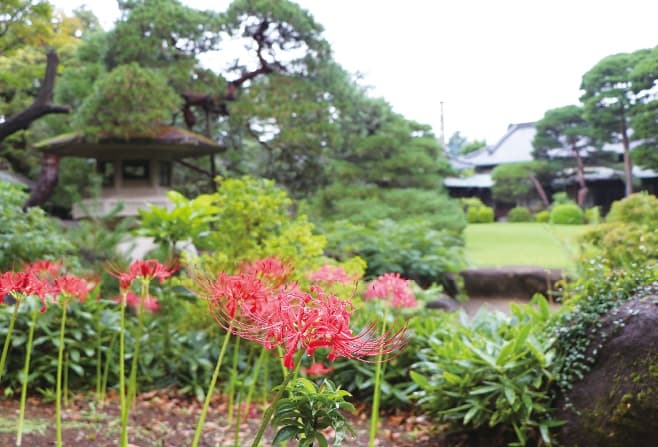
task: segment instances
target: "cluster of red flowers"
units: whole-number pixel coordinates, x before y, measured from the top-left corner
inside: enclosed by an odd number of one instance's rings
[[[69,299],[74,298],[84,302],[90,292],[96,285],[96,281],[75,276],[63,272],[62,264],[49,261],[37,261],[27,265],[20,271],[10,271],[0,274],[0,303],[8,294],[18,301],[27,296],[36,296],[41,300],[43,305],[41,310],[45,311],[49,297],[54,303],[59,299]]]
[[[343,357],[364,360],[371,357],[396,353],[406,344],[405,327],[377,336],[376,323],[372,324],[357,334],[353,333],[350,327],[351,316],[353,309],[351,302],[327,293],[318,286],[312,286],[310,291],[302,291],[295,283],[285,283],[290,271],[271,259],[266,263],[260,262],[243,265],[241,271],[233,275],[221,273],[214,279],[200,277],[196,279],[198,293],[208,301],[211,310],[218,324],[233,334],[261,344],[268,349],[279,347],[284,350],[284,365],[288,368],[293,368],[295,354],[302,349],[310,356],[319,348],[329,348],[328,361]]]
[[[356,281],[359,277],[347,275],[343,267],[326,264],[319,269],[309,274],[308,279],[314,282],[327,282],[350,283]]]
[[[374,280],[368,285],[367,290],[364,296],[366,300],[377,298],[386,300],[390,300],[391,306],[396,307],[411,308],[417,306],[417,301],[410,287],[410,281],[402,278],[398,273],[386,273]]]
[[[119,280],[121,292],[116,301],[121,302],[125,302],[125,305],[138,309],[142,307],[148,311],[155,312],[160,309],[157,298],[150,295],[140,296],[130,289],[135,281],[144,281],[148,282],[157,279],[161,284],[178,270],[178,265],[173,263],[164,264],[154,259],[146,260],[135,260],[126,269],[114,264],[110,264],[106,265],[105,270],[111,275]]]

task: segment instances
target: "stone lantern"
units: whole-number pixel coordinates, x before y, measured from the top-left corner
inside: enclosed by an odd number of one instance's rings
[[[159,126],[156,132],[151,132],[149,137],[138,137],[127,139],[113,138],[102,138],[95,140],[86,138],[80,133],[68,133],[39,142],[36,147],[45,154],[61,157],[80,157],[94,161],[96,172],[102,176],[102,188],[100,197],[84,199],[81,204],[75,204],[72,211],[73,218],[78,219],[86,217],[107,215],[120,203],[124,205],[118,216],[138,216],[138,210],[151,204],[163,207],[171,205],[165,194],[171,187],[173,163],[184,158],[195,158],[221,152],[226,148],[203,136],[180,128],[168,126]]]

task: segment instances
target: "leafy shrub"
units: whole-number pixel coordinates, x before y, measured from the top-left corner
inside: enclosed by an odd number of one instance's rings
[[[463,209],[466,211],[470,208],[477,208],[481,207],[485,205],[480,198],[476,197],[465,197],[459,199]]]
[[[537,212],[534,217],[535,221],[541,223],[548,223],[550,220],[550,212],[547,210],[543,210],[538,212]]]
[[[586,209],[584,213],[585,221],[585,222],[589,224],[597,224],[601,223],[601,218],[600,211],[599,207],[596,206]]]
[[[155,207],[141,213],[144,226],[139,233],[156,239],[170,250],[180,241],[190,240],[197,249],[203,252],[200,262],[208,268],[218,271],[231,269],[243,261],[274,256],[292,263],[301,271],[316,263],[323,255],[326,240],[304,214],[293,215],[290,210],[293,202],[284,190],[277,187],[272,180],[244,177],[237,179],[218,179],[219,185],[217,192],[189,200],[177,193],[168,194],[175,206],[171,209]]]
[[[542,332],[550,320],[550,310],[546,299],[537,295],[531,305],[520,306],[512,305],[512,316],[482,310],[469,322],[463,315],[461,320],[435,328],[433,332],[425,335],[427,347],[419,351],[419,360],[410,376],[422,389],[414,395],[421,406],[440,422],[449,424],[455,430],[478,432],[496,429],[509,441],[516,439],[519,445],[526,445],[530,439],[542,439],[546,444],[550,444],[550,430],[555,424],[550,417],[550,397],[547,391],[553,379],[554,357],[551,347],[553,340]]]
[[[89,389],[95,385],[95,372],[98,365],[99,355],[103,366],[109,365],[109,380],[118,379],[118,362],[106,363],[107,355],[112,356],[112,348],[118,348],[119,312],[112,312],[111,307],[117,305],[106,301],[91,300],[83,304],[73,303],[69,305],[67,319],[67,329],[65,341],[68,355],[69,385],[71,389]],[[54,387],[56,374],[61,310],[58,306],[51,305],[37,317],[30,371],[30,386],[36,389]],[[20,389],[27,339],[33,307],[41,304],[28,299],[22,302],[19,306],[3,381],[7,387],[15,390]],[[1,306],[0,311],[0,338],[5,338],[14,306]]]
[[[28,196],[20,186],[6,182],[0,181],[0,243],[0,270],[5,271],[26,262],[41,259],[49,259],[64,258],[68,254],[74,251],[73,246],[65,237],[64,229],[60,227],[41,209],[37,207],[32,207],[23,212],[22,206]]]
[[[483,206],[476,207],[469,207],[467,211],[467,219],[468,223],[490,223],[494,221],[494,212],[491,207]]]
[[[550,223],[557,224],[576,225],[583,224],[584,220],[584,215],[582,209],[578,205],[567,203],[566,204],[553,205],[550,215]]]
[[[399,355],[386,362],[383,375],[380,384],[382,406],[386,408],[401,408],[408,407],[413,403],[411,397],[413,393],[419,389],[418,385],[412,380],[409,373],[413,364],[418,361],[417,352],[427,347],[428,334],[432,333],[442,326],[451,324],[457,314],[432,309],[432,317],[428,319],[428,312],[421,304],[416,309],[408,309],[398,317],[408,322],[408,345]],[[342,384],[358,401],[367,403],[372,399],[374,387],[375,371],[374,365],[348,359],[338,359],[333,362],[334,369],[329,376],[334,382]],[[371,306],[363,306],[364,312],[360,319],[365,324],[376,316],[381,320],[381,315],[373,315]],[[393,315],[388,311],[387,318],[389,327],[393,326]],[[434,288],[435,294],[439,293]]]
[[[553,205],[575,204],[576,202],[570,198],[566,192],[559,192],[552,195],[552,201]]]
[[[460,271],[465,265],[462,237],[447,231],[439,231],[432,229],[431,224],[423,219],[410,219],[400,222],[386,220],[375,222],[368,226],[358,225],[345,221],[326,224],[324,228],[328,243],[326,251],[328,256],[341,261],[357,256],[365,260],[367,264],[365,278],[373,278],[389,272],[397,272],[402,276],[425,286],[435,282],[441,282],[446,273]]]
[[[482,223],[490,223],[494,222],[495,218],[494,212],[493,208],[486,206],[479,208],[479,222]]]
[[[341,410],[350,411],[355,411],[355,407],[344,399],[351,395],[326,379],[319,385],[306,378],[299,377],[286,387],[285,396],[276,403],[272,423],[278,430],[271,444],[283,443],[292,439],[298,439],[300,446],[314,446],[316,438],[319,446],[328,446],[328,441],[322,431],[330,426],[335,429],[336,435],[335,442],[340,445],[346,433],[355,434]]]
[[[438,230],[446,229],[455,233],[460,233],[467,223],[459,201],[435,190],[428,190],[413,188],[401,188],[385,189],[367,185],[342,185],[338,184],[325,188],[312,199],[304,203],[300,209],[313,218],[315,223],[330,221],[348,220],[353,223],[363,225],[368,225],[377,220],[389,219],[395,221],[399,221],[411,218],[422,218],[428,221],[433,229]]]
[[[607,259],[610,265],[616,268],[624,267],[633,268],[638,265],[648,264],[652,261],[658,261],[658,228],[635,224],[626,224],[617,222],[602,224],[586,231],[577,239],[582,248],[582,255],[585,259],[593,257],[601,257]]]
[[[220,345],[213,333],[205,330],[178,330],[186,325],[187,313],[175,309],[184,309],[178,298],[160,296],[161,311],[146,318],[145,334],[139,359],[139,381],[141,389],[151,389],[173,385],[184,391],[202,398],[212,375]],[[83,303],[69,304],[65,342],[67,359],[68,385],[71,390],[90,390],[98,386],[98,377],[111,386],[119,381],[119,308],[116,302],[109,300],[89,300]],[[56,375],[61,309],[55,305],[51,305],[37,317],[30,371],[30,388],[34,391],[54,388]],[[13,390],[20,389],[25,356],[25,348],[31,317],[32,306],[23,302],[19,307],[3,381],[7,388]],[[14,306],[1,306],[0,311],[0,338],[4,340]],[[132,352],[134,328],[138,322],[135,313],[128,313],[126,348],[128,352]]]
[[[469,224],[478,223],[479,223],[480,219],[479,211],[480,207],[469,207],[467,211],[467,220]]]
[[[530,222],[534,219],[530,211],[527,207],[514,207],[508,212],[507,217],[508,222]]]
[[[654,225],[658,220],[658,198],[644,191],[643,192],[635,193],[621,200],[613,202],[610,210],[605,220],[610,223],[617,222]]]

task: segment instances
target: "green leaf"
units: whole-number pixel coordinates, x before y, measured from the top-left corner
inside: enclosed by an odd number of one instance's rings
[[[410,371],[410,378],[423,389],[427,389],[431,387],[430,386],[429,382],[426,377],[414,371]]]
[[[328,447],[328,443],[324,435],[320,432],[316,432],[315,435],[315,439],[318,441],[319,447]]]
[[[276,434],[272,442],[274,444],[282,443],[297,437],[300,432],[297,426],[288,425],[281,428]]]
[[[539,428],[540,432],[543,442],[547,445],[551,445],[552,443],[548,426],[544,424],[539,424]]]
[[[83,367],[77,364],[70,364],[69,367],[79,376],[84,376],[84,371]]]
[[[69,356],[72,362],[78,363],[80,360],[80,352],[77,350],[74,349],[69,352]]]
[[[480,410],[478,407],[472,407],[468,410],[464,416],[463,421],[465,425],[469,424],[473,418],[475,418]]]
[[[514,390],[510,387],[506,386],[504,388],[504,393],[506,398],[510,404],[511,405],[513,405],[516,400],[516,394]]]

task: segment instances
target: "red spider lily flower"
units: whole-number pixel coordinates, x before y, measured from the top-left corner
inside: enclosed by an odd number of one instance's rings
[[[29,286],[28,274],[25,272],[20,272],[8,271],[0,274],[0,299],[7,295],[14,295],[17,293],[23,294],[25,289]]]
[[[364,298],[367,300],[375,298],[388,299],[393,307],[402,307],[409,308],[417,306],[417,301],[410,287],[410,281],[402,278],[398,273],[386,273],[371,282],[368,286]]]
[[[10,295],[17,299],[27,296],[32,295],[39,297],[42,302],[41,312],[46,311],[46,302],[47,296],[56,293],[49,282],[38,277],[32,272],[17,272],[9,271],[0,275],[0,299],[4,299],[4,296]]]
[[[196,293],[208,301],[209,307],[217,323],[225,329],[235,333],[240,332],[240,326],[254,315],[262,312],[262,308],[268,305],[273,295],[272,289],[265,284],[261,279],[252,274],[243,273],[235,275],[230,275],[220,271],[215,280],[210,279],[199,276],[195,279]]]
[[[308,279],[315,282],[330,282],[349,283],[357,280],[358,276],[349,276],[341,266],[334,266],[326,264],[314,272],[312,272],[308,275]]]
[[[54,291],[66,296],[76,298],[82,302],[86,300],[90,291],[95,287],[95,283],[88,281],[88,280],[71,275],[64,275],[54,279],[53,287]]]
[[[154,313],[158,311],[160,307],[157,298],[150,295],[147,295],[144,299],[144,309],[147,309],[146,310]]]
[[[24,266],[24,271],[33,273],[37,276],[41,278],[54,278],[61,272],[62,262],[54,262],[47,260],[38,260]]]
[[[178,264],[171,262],[164,265],[157,260],[153,259],[147,260],[136,260],[131,263],[126,271],[115,264],[106,264],[105,269],[108,273],[119,280],[121,289],[125,290],[129,288],[133,281],[137,279],[149,281],[153,279],[159,279],[161,283],[178,270]]]
[[[375,335],[377,325],[373,324],[355,336],[350,328],[352,304],[333,295],[323,292],[320,287],[313,286],[310,293],[299,294],[288,292],[282,292],[273,300],[268,312],[263,312],[252,316],[250,324],[241,326],[238,335],[259,343],[269,349],[275,346],[280,346],[287,350],[283,358],[284,366],[290,369],[294,368],[294,355],[300,349],[305,350],[308,355],[312,355],[319,348],[329,348],[327,359],[331,361],[341,357],[363,360],[367,358],[395,353],[406,344],[405,327],[394,332],[390,331],[380,336]]]
[[[269,257],[251,262],[246,262],[241,265],[239,269],[240,272],[256,276],[274,288],[280,287],[288,281],[294,270],[292,264],[282,261],[275,257]]]
[[[326,375],[335,369],[332,367],[326,367],[323,363],[319,362],[314,362],[307,368],[303,368],[302,371],[307,375],[313,377],[321,377]]]
[[[157,312],[160,307],[157,298],[150,295],[148,295],[143,298],[132,291],[128,291],[125,295],[125,304],[139,311],[142,304],[142,300],[144,301],[143,305],[145,310],[152,312]],[[121,304],[123,296],[119,295],[115,300]]]

